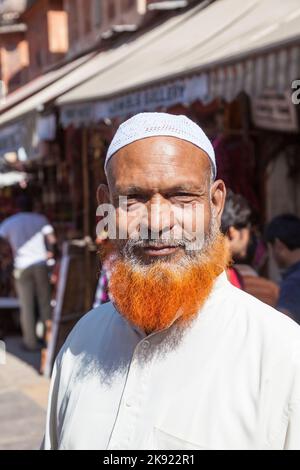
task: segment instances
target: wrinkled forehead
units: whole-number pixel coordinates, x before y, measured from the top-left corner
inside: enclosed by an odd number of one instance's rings
[[[108,183],[111,190],[115,188],[138,185],[150,189],[183,184],[193,186],[202,185],[210,181],[211,173],[211,165],[210,160],[205,152],[193,144],[184,140],[175,137],[163,136],[156,136],[139,140],[131,143],[121,149],[112,156],[107,166],[107,173]]]

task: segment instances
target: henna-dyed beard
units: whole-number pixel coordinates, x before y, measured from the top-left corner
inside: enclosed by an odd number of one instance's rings
[[[125,245],[120,252],[110,249],[112,263],[109,284],[109,290],[111,298],[119,312],[128,320],[138,327],[148,333],[164,329],[172,324],[175,320],[178,324],[187,325],[196,315],[211,292],[215,278],[229,265],[229,254],[225,240],[218,228],[214,225],[200,250],[186,253],[178,263],[162,260],[155,261],[149,264],[143,264],[133,256],[132,251],[135,242],[129,241],[130,249]]]

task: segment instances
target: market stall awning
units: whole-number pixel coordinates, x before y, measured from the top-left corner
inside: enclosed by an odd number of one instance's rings
[[[51,92],[55,87],[56,82],[60,80],[67,80],[71,72],[75,73],[79,67],[85,65],[96,53],[89,53],[73,61],[34,79],[25,85],[1,100],[0,109],[0,158],[7,152],[14,152],[18,153],[20,149],[24,149],[26,154],[30,156],[36,153],[36,148],[38,139],[37,132],[37,128],[40,120],[39,115],[39,111],[43,108],[44,104],[42,97],[53,96]]]
[[[0,115],[6,111],[22,101],[43,89],[62,77],[66,76],[69,73],[90,59],[94,54],[89,53],[61,66],[39,76],[24,85],[6,96],[2,97],[0,101]]]
[[[218,0],[203,8],[204,4],[178,16],[175,24],[169,27],[170,20],[155,29],[156,34],[151,37],[151,32],[143,35],[144,47],[137,48],[121,62],[98,74],[93,78],[62,95],[55,102],[62,107],[62,121],[64,125],[84,119],[84,113],[89,110],[89,118],[98,119],[171,104],[175,102],[188,103],[196,99],[207,101],[217,96],[232,100],[242,89],[252,96],[257,96],[266,88],[282,91],[291,88],[291,81],[300,77],[300,0]],[[147,36],[152,39],[147,41]]]

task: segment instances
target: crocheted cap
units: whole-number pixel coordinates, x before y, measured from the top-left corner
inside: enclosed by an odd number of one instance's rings
[[[214,179],[216,176],[216,163],[214,149],[209,139],[200,127],[194,122],[184,115],[174,115],[166,113],[150,112],[136,114],[119,126],[108,149],[104,167],[106,172],[107,163],[112,156],[119,150],[125,146],[135,141],[149,137],[158,136],[172,136],[190,142],[195,145],[206,153],[210,159],[213,167]]]

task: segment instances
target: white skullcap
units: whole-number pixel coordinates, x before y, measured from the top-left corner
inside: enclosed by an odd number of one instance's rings
[[[125,146],[135,141],[149,137],[158,136],[172,136],[190,142],[206,152],[211,161],[213,169],[213,176],[216,177],[216,165],[214,149],[210,141],[201,128],[187,117],[183,115],[174,115],[166,113],[152,112],[146,112],[137,114],[127,120],[119,126],[108,149],[104,167],[106,172],[107,163],[112,156],[119,150]]]

